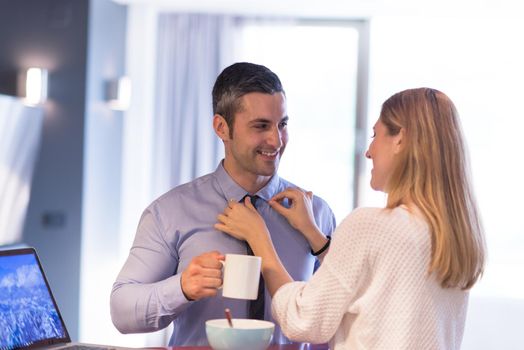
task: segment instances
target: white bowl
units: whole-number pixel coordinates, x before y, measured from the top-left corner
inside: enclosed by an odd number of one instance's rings
[[[248,319],[233,319],[233,328],[230,327],[226,319],[206,320],[206,333],[209,344],[214,350],[266,350],[271,342],[274,330],[274,323],[267,321]]]

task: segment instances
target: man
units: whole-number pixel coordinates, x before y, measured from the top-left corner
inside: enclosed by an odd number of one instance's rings
[[[205,320],[224,317],[224,308],[230,308],[234,318],[251,318],[249,301],[224,298],[218,289],[222,282],[220,261],[225,253],[248,254],[248,245],[214,229],[217,218],[227,205],[228,200],[241,201],[247,194],[259,196],[253,200],[273,236],[273,241],[284,265],[295,280],[305,280],[311,276],[316,258],[310,252],[319,250],[328,240],[323,236],[306,239],[289,225],[286,219],[270,208],[266,201],[287,188],[296,186],[277,176],[278,165],[288,140],[286,98],[279,78],[266,67],[249,63],[237,63],[227,68],[218,76],[213,89],[213,127],[218,137],[223,141],[226,156],[214,173],[203,176],[173,189],[154,201],[143,213],[130,254],[115,283],[111,295],[111,312],[113,323],[122,333],[147,332],[161,329],[174,322],[174,330],[169,345],[206,345]],[[313,209],[316,222],[322,232],[330,234],[335,226],[334,216],[328,205],[321,198],[313,197]],[[264,319],[271,320],[271,300],[266,290],[263,314]],[[282,343],[288,342],[276,326],[273,342]]]

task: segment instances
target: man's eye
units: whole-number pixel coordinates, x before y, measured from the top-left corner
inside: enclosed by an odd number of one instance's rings
[[[288,121],[284,121],[280,123],[279,126],[281,128],[283,128],[287,126],[288,125]]]
[[[376,133],[373,133],[371,137],[372,139],[376,137]]]
[[[256,124],[253,126],[257,129],[265,129],[269,126],[266,124]]]

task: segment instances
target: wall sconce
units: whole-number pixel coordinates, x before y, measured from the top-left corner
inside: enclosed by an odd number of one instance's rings
[[[48,73],[46,69],[32,67],[19,74],[17,88],[17,95],[24,99],[24,104],[31,106],[35,106],[45,102],[47,98],[48,77]]]
[[[119,110],[123,111],[128,109],[130,104],[131,96],[131,81],[129,77],[124,76],[120,78],[106,81],[105,86],[105,100],[107,101],[109,108],[115,110]]]

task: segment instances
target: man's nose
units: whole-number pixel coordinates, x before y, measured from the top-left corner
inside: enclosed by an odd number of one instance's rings
[[[282,135],[281,131],[277,128],[275,128],[269,133],[267,141],[269,143],[268,144],[276,148],[280,148],[282,145]]]
[[[366,158],[371,159],[371,157],[369,153],[369,150],[370,149],[366,150],[365,155]]]

